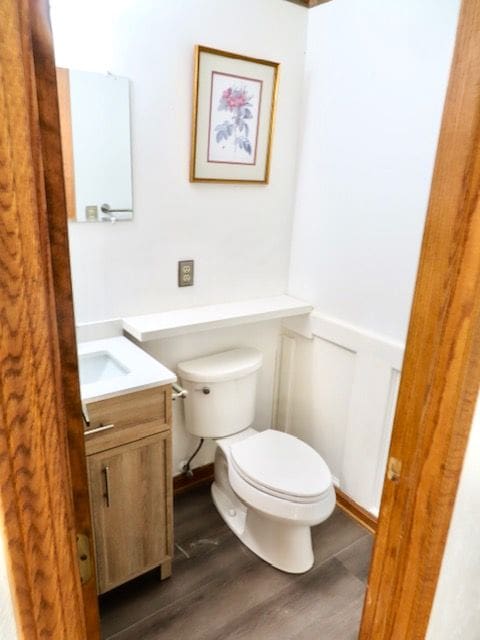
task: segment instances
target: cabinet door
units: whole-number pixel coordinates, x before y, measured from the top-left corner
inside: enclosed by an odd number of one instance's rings
[[[165,432],[102,452],[88,457],[88,469],[94,530],[99,594],[106,591],[169,560],[171,556],[172,487],[170,458],[171,452],[170,432]]]

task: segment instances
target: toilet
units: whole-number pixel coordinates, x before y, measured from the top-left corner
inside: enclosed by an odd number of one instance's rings
[[[314,560],[311,538],[311,527],[325,521],[331,514],[335,505],[335,494],[330,471],[321,456],[311,447],[292,435],[272,429],[259,431],[251,427],[254,420],[257,375],[263,360],[261,352],[252,348],[239,348],[180,363],[178,367],[178,375],[187,393],[185,400],[186,429],[194,436],[216,440],[214,469],[215,479],[211,490],[214,503],[225,522],[244,544],[261,558],[276,568],[289,573],[303,573],[312,567]]]

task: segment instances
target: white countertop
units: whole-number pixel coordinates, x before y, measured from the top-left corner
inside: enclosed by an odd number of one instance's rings
[[[313,310],[313,305],[286,295],[272,297],[174,310],[139,316],[123,318],[123,329],[128,333],[141,342],[224,327],[308,314]]]
[[[93,402],[141,390],[172,383],[177,380],[176,375],[125,337],[122,336],[79,343],[78,348],[79,356],[101,352],[106,352],[127,369],[129,373],[86,384],[81,384],[81,397],[83,402]]]

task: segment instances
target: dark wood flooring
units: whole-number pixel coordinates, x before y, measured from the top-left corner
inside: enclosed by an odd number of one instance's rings
[[[297,576],[281,572],[266,564],[243,546],[223,522],[212,503],[208,489],[203,488],[179,497],[175,504],[175,537],[176,547],[172,577],[160,583],[158,572],[149,573],[102,596],[100,600],[103,638],[118,640],[323,640],[355,640],[357,636],[371,552],[372,538],[367,531],[338,510],[325,522],[313,529],[315,565],[308,573]]]

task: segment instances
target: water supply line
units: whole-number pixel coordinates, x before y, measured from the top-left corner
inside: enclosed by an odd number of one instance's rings
[[[191,469],[191,464],[194,459],[197,455],[202,447],[204,443],[204,438],[200,438],[200,441],[194,452],[183,466],[182,468],[183,474],[184,472],[187,477],[193,477],[193,472]]]
[[[172,382],[172,399],[174,402],[177,398],[181,398],[183,399],[187,397],[188,393],[189,392],[185,389],[184,389],[178,384],[174,382],[173,384]]]
[[[182,467],[182,472],[188,477],[193,477],[193,472],[191,469],[191,464],[192,462],[199,452],[204,442],[204,438],[201,438],[198,445],[193,453]],[[174,401],[178,398],[185,399],[188,394],[187,390],[183,389],[180,385],[176,383],[172,383],[172,400]],[[203,393],[209,393],[209,389],[207,392],[204,388]]]

